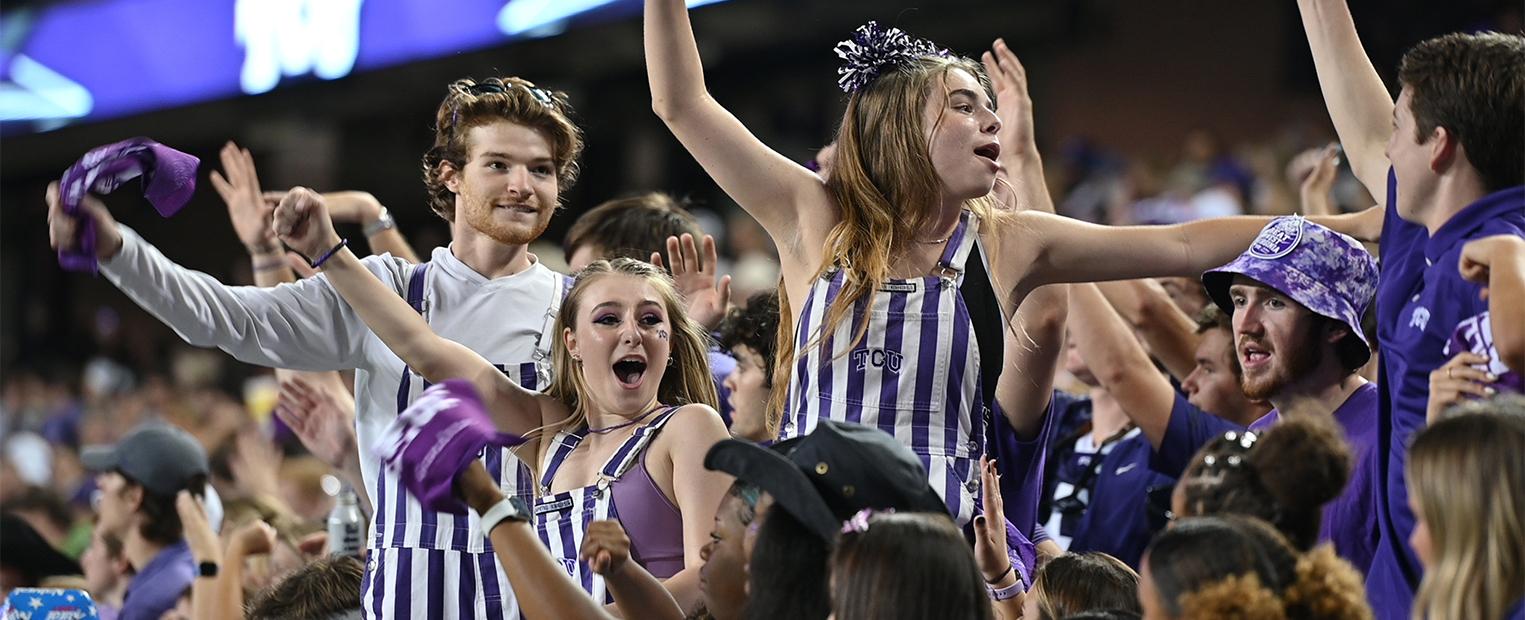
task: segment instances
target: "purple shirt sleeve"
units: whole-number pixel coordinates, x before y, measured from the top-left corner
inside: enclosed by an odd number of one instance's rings
[[[1243,426],[1233,423],[1206,412],[1194,406],[1181,394],[1177,392],[1166,430],[1159,448],[1153,451],[1149,460],[1149,468],[1167,477],[1178,478],[1182,475],[1197,451],[1208,442],[1228,431],[1244,430]]]
[[[1030,440],[1020,439],[997,405],[990,434],[990,456],[996,459],[998,471],[1001,475],[1001,488],[1006,519],[1030,540],[1037,540],[1035,530],[1039,528],[1036,516],[1039,500],[1043,487],[1044,462],[1055,427],[1057,399],[1052,397],[1038,434]]]

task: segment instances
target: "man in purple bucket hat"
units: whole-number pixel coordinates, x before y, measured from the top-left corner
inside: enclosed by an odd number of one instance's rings
[[[1276,408],[1249,427],[1256,430],[1268,427],[1283,417],[1332,416],[1342,429],[1352,451],[1354,469],[1341,496],[1324,507],[1320,538],[1333,542],[1337,553],[1364,573],[1371,563],[1379,538],[1378,524],[1371,517],[1375,514],[1378,429],[1378,389],[1356,372],[1371,359],[1371,343],[1361,323],[1373,301],[1378,275],[1376,262],[1356,240],[1297,216],[1277,218],[1268,224],[1245,252],[1228,264],[1202,274],[1203,285],[1213,302],[1232,316],[1235,351],[1242,369],[1241,386],[1248,398],[1268,400]]]

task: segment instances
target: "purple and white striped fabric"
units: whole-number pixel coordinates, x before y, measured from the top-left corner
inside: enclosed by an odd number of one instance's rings
[[[485,536],[480,533],[480,516],[472,512],[459,515],[425,509],[394,470],[382,467],[370,492],[376,511],[373,517],[373,535],[369,541],[370,557],[362,586],[362,611],[366,618],[387,619],[418,618],[482,618],[488,620],[515,620],[521,617],[516,597]],[[532,360],[516,364],[497,364],[498,368],[523,388],[539,391],[551,385],[549,348],[554,340],[554,317],[571,280],[562,278],[546,313],[546,324]],[[530,503],[534,497],[534,483],[528,468],[508,449],[488,445],[480,458],[502,491]],[[431,385],[409,367],[404,369],[398,388],[396,410],[402,415]],[[426,291],[429,263],[418,266],[408,278],[407,301],[428,320]]]
[[[386,467],[398,474],[404,485],[426,510],[462,516],[468,514],[468,506],[454,491],[455,478],[473,460],[479,458],[488,450],[516,446],[525,442],[523,437],[497,431],[471,382],[460,379],[451,379],[431,387],[391,423],[373,451]]]
[[[840,293],[846,273],[836,268],[817,281],[804,301],[796,334],[795,368],[790,379],[781,439],[808,434],[821,418],[876,426],[900,440],[922,459],[932,487],[943,497],[958,524],[963,527],[978,513],[979,481],[977,462],[983,452],[987,407],[980,389],[980,354],[968,311],[958,290],[966,260],[978,249],[978,217],[965,210],[939,261],[942,275],[885,281],[871,300],[860,300],[852,312],[830,334],[821,334],[827,312]],[[870,323],[862,340],[847,350],[866,319]]]
[[[557,561],[596,601],[611,602],[603,578],[579,560],[579,552],[589,524],[595,520],[620,519],[612,486],[627,472],[641,462],[644,451],[678,408],[669,407],[648,424],[639,427],[605,462],[595,483],[581,488],[555,493],[549,492],[555,475],[568,456],[581,443],[587,432],[585,427],[572,432],[561,431],[555,436],[553,448],[547,452],[540,484],[540,496],[533,504],[534,522],[538,535]]]

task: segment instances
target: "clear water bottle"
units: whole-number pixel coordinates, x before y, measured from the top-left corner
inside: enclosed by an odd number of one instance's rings
[[[365,518],[360,508],[357,494],[348,482],[344,482],[335,498],[335,504],[327,519],[328,543],[332,555],[360,557],[363,546],[363,534],[365,527]]]

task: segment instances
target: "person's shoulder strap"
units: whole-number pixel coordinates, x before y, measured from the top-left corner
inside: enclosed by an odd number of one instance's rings
[[[993,409],[997,382],[1004,366],[1004,331],[1006,325],[1000,305],[986,268],[986,257],[976,235],[971,234],[975,239],[971,260],[967,261],[963,281],[958,289],[969,315],[980,354],[981,395],[985,409]]]

